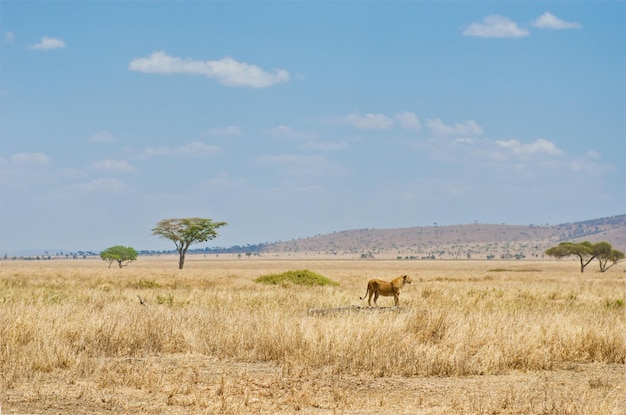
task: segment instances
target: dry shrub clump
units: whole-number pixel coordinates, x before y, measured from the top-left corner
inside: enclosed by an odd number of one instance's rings
[[[166,395],[155,405],[247,414],[256,405],[279,413],[289,401],[289,411],[311,405],[357,410],[364,382],[371,385],[378,379],[471,379],[476,376],[493,379],[528,373],[574,373],[587,365],[622,368],[626,360],[626,340],[623,277],[616,273],[579,275],[559,267],[538,272],[542,264],[533,264],[530,271],[501,269],[495,274],[475,263],[469,272],[454,263],[419,270],[421,261],[412,272],[414,283],[402,291],[400,308],[368,308],[358,303],[358,296],[370,277],[407,272],[396,262],[365,262],[323,261],[309,263],[341,285],[305,286],[294,284],[263,285],[254,282],[255,278],[293,264],[255,261],[255,267],[235,261],[190,262],[188,271],[165,270],[157,265],[119,270],[99,268],[95,261],[77,268],[71,264],[47,268],[1,266],[0,271],[0,376],[3,391],[44,383],[52,377],[70,385],[96,385],[100,408],[119,409],[125,402],[115,397],[124,388]],[[479,392],[445,394],[440,404],[453,413],[525,413],[617,413],[624,384],[599,375],[576,385],[578,393],[556,392],[557,382],[546,376],[543,381],[523,382],[515,387],[490,386],[497,394],[481,393],[482,383],[466,384]],[[321,315],[311,314],[308,309],[324,307],[338,311]],[[426,394],[421,399],[406,410],[428,407]],[[262,375],[250,374],[238,365],[253,365]],[[85,398],[93,390],[84,386],[75,394]],[[352,389],[340,388],[335,387],[352,382]]]

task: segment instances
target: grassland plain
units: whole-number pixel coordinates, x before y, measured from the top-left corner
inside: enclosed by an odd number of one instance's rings
[[[0,404],[2,413],[58,414],[62,413],[231,414],[384,414],[624,414],[626,343],[625,273],[622,264],[603,274],[591,269],[581,275],[575,261],[429,261],[250,258],[235,260],[201,256],[188,257],[184,270],[176,270],[176,257],[142,258],[124,269],[109,268],[99,260],[0,261]],[[368,309],[361,300],[369,277],[391,278],[407,272],[415,282],[402,290],[399,309],[392,309],[393,298],[380,298],[381,309]],[[341,283],[335,286],[305,287],[289,284],[269,286],[253,282],[258,276],[306,268]],[[326,308],[338,311],[313,315],[309,310]]]

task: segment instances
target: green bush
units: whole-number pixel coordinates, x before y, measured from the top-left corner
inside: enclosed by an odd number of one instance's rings
[[[339,283],[331,280],[323,275],[305,269],[305,270],[286,271],[280,274],[272,274],[259,277],[255,280],[255,282],[267,284],[272,284],[276,285],[288,283],[299,285],[312,286],[316,285],[320,286],[329,285],[339,285]]]

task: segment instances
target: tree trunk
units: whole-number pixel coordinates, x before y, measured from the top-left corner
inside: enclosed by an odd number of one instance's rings
[[[183,269],[185,259],[186,249],[180,249],[179,252],[179,269]]]

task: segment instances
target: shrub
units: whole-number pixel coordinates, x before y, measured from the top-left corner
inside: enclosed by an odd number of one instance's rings
[[[339,285],[339,283],[331,280],[323,275],[305,269],[305,270],[288,271],[278,274],[271,274],[259,277],[254,282],[260,283],[277,285],[279,284],[292,283],[298,285],[312,286],[317,285],[321,286],[328,285]]]

